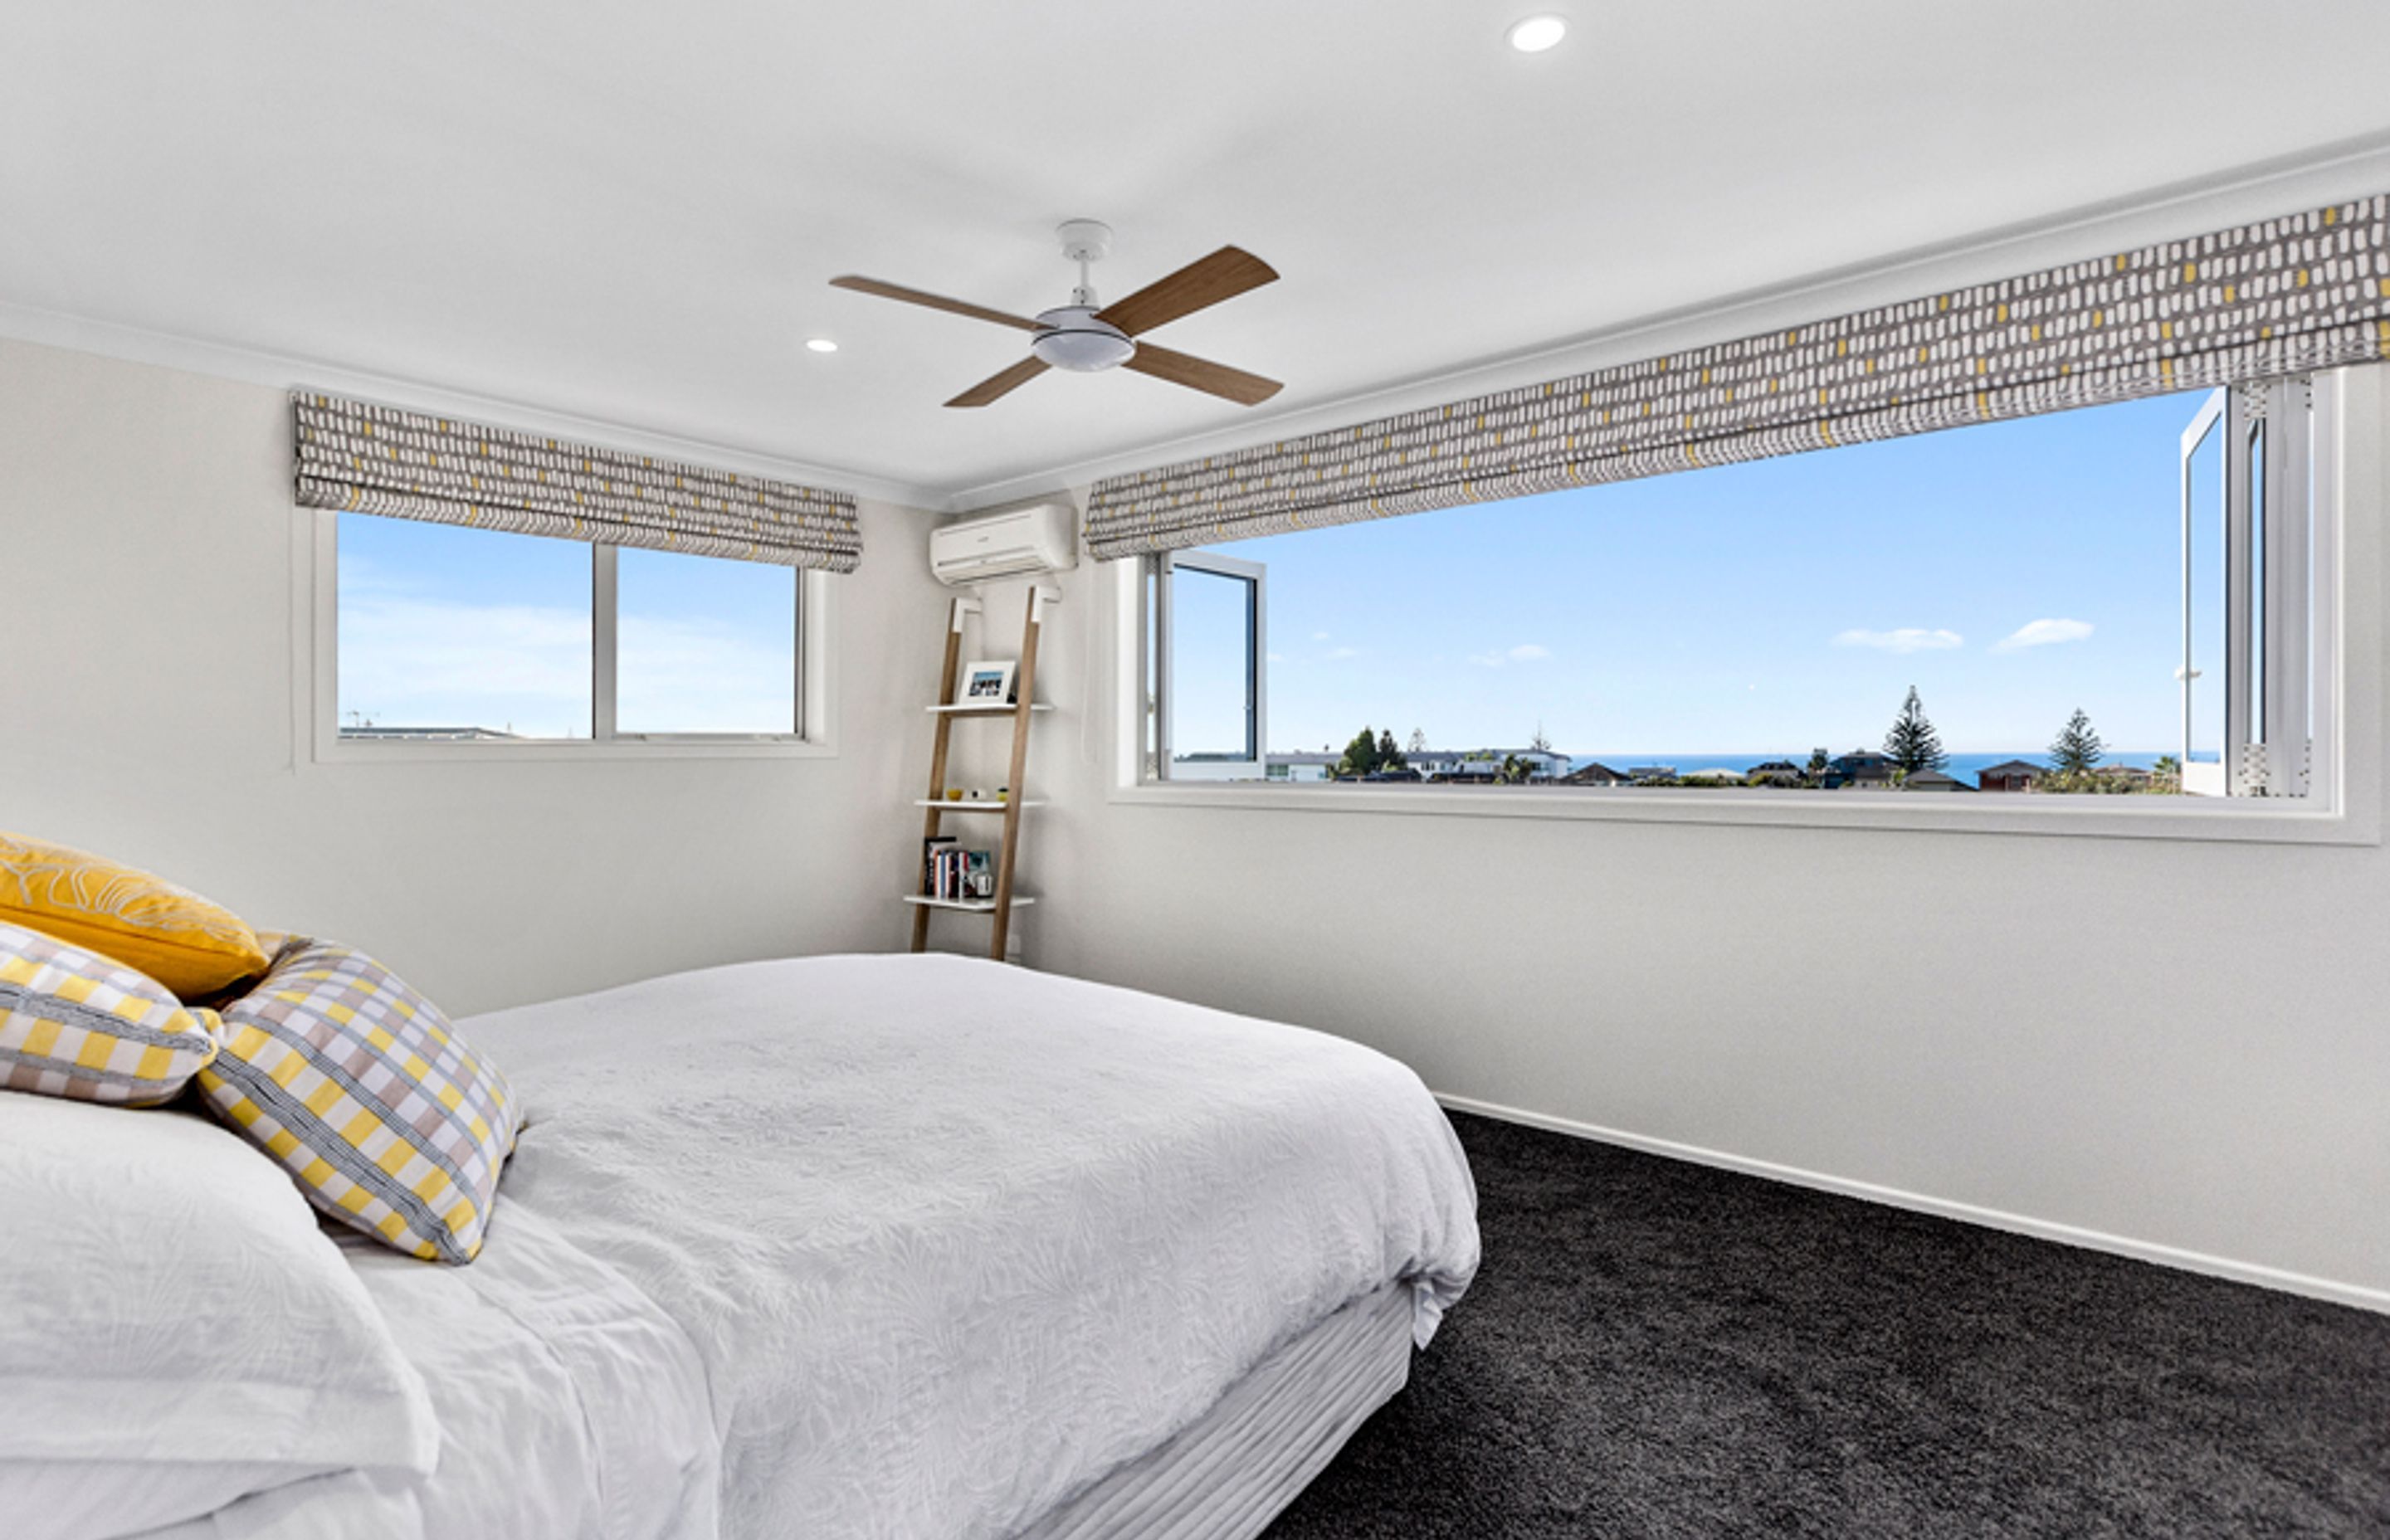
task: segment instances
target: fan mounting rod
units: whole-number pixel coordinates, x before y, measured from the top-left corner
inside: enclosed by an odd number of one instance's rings
[[[1093,306],[1097,303],[1091,282],[1090,264],[1110,255],[1114,235],[1110,226],[1097,220],[1072,219],[1060,224],[1056,233],[1066,259],[1078,263],[1081,279],[1073,292],[1071,303],[1075,306]]]

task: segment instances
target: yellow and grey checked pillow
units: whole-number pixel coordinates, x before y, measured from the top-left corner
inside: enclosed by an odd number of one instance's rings
[[[157,981],[98,954],[22,927],[0,921],[0,1086],[76,1099],[132,1106],[152,1105],[171,1099],[217,1053],[214,1013],[187,1009]]]
[[[224,1007],[220,1055],[199,1075],[202,1095],[217,1114],[281,1161],[316,1207],[403,1251],[428,1260],[464,1264],[478,1254],[503,1162],[512,1149],[519,1123],[511,1093],[496,1068],[472,1052],[440,1010],[368,956],[334,942],[281,940],[274,966],[253,992]]]

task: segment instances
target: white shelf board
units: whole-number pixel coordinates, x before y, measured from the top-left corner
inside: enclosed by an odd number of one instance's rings
[[[951,812],[1002,812],[1009,803],[1001,800],[957,801],[949,800],[917,799],[914,805]],[[1024,809],[1042,807],[1048,804],[1044,799],[1027,799],[1016,804]]]
[[[904,895],[904,901],[909,905],[937,909],[981,914],[993,914],[997,906],[994,900],[972,901],[938,899],[920,895]],[[1036,903],[1035,896],[1016,894],[1010,901],[1015,907]]]
[[[930,705],[924,709],[932,713],[965,716],[998,715],[1012,716],[1017,711],[1017,705],[1012,703],[989,704],[974,703]],[[1056,709],[1051,703],[1033,703],[1032,712],[1048,712]]]

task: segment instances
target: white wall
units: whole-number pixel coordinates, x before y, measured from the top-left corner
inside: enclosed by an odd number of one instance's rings
[[[1064,707],[1033,766],[1031,790],[1060,801],[1033,820],[1023,885],[1051,895],[1024,923],[1034,964],[1341,1033],[1407,1060],[1438,1091],[1834,1184],[1888,1188],[1908,1200],[2055,1233],[2076,1228],[2128,1249],[2390,1307],[2390,850],[2380,848],[1186,808],[1111,802],[1111,673],[1110,569],[1087,565],[1065,579],[1046,695]],[[2361,608],[2379,610],[2384,487],[2375,454],[2369,482],[2350,492]],[[2381,634],[2366,620],[2364,677],[2379,689]]]
[[[1047,899],[1020,920],[1033,963],[1343,1033],[1408,1060],[1439,1091],[1947,1206],[1972,1207],[2390,1305],[2390,853],[2377,847],[2296,846],[1185,809],[1110,802],[1110,569],[1088,565],[1063,578],[1040,693],[1065,708],[1041,719],[1027,793],[1057,800],[1031,816],[1023,886]],[[737,957],[901,945],[928,738],[919,709],[935,676],[944,593],[927,579],[918,517],[867,504],[867,563],[842,589],[837,758],[315,765],[293,710],[293,533],[286,404],[276,390],[0,341],[0,824],[149,865],[264,922],[355,941],[460,1013]],[[1013,655],[1019,585],[991,593],[983,657]],[[982,727],[956,778],[996,784],[999,729]],[[983,920],[941,919],[941,944],[983,945]],[[2375,522],[2390,499],[2377,465],[2354,510]],[[1513,894],[1438,913],[1421,893]],[[2381,539],[2359,580],[2378,612]]]
[[[310,661],[294,648],[294,533],[287,398],[278,390],[3,340],[0,347],[0,827],[79,845],[161,872],[263,924],[328,935],[366,947],[456,1014],[572,993],[679,969],[763,956],[901,947],[907,916],[898,903],[918,830],[909,799],[928,762],[918,699],[936,679],[936,599],[925,558],[926,517],[867,503],[864,568],[840,583],[837,757],[315,764],[292,701]]]

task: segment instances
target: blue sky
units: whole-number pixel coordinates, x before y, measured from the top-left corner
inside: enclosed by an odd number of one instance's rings
[[[1952,752],[2039,751],[2079,705],[2114,750],[2170,751],[2179,735],[2179,435],[2200,398],[2177,396],[1229,545],[1222,553],[1267,563],[1270,749],[1340,748],[1363,723],[1446,748],[1523,747],[1540,725],[1560,750],[1597,757],[1780,752],[1875,746],[1912,683]],[[345,515],[341,530],[341,707],[386,725],[483,725],[540,737],[589,734],[589,548],[578,544]],[[624,731],[790,731],[795,581],[788,569],[629,550],[622,554],[622,724]],[[1241,687],[1224,642],[1240,628],[1231,585],[1189,578],[1180,586],[1176,750],[1241,751]]]
[[[533,737],[585,738],[591,735],[591,546],[571,542],[345,514],[340,527],[340,698],[344,724],[356,712],[382,725],[480,726]],[[627,549],[619,554],[618,725],[624,732],[793,732],[796,575],[790,568]]]
[[[1877,746],[1912,683],[1951,751],[2039,751],[2080,705],[2112,748],[2163,752],[2179,739],[2180,584],[2179,436],[2202,397],[2175,396],[1217,546],[1223,554],[1267,563],[1270,748],[1340,748],[1363,723],[1446,748],[1524,745],[1540,724],[1560,750],[1585,755],[1780,751]],[[1226,747],[1236,708],[1224,667],[1189,661],[1199,632],[1181,629],[1176,751]]]

